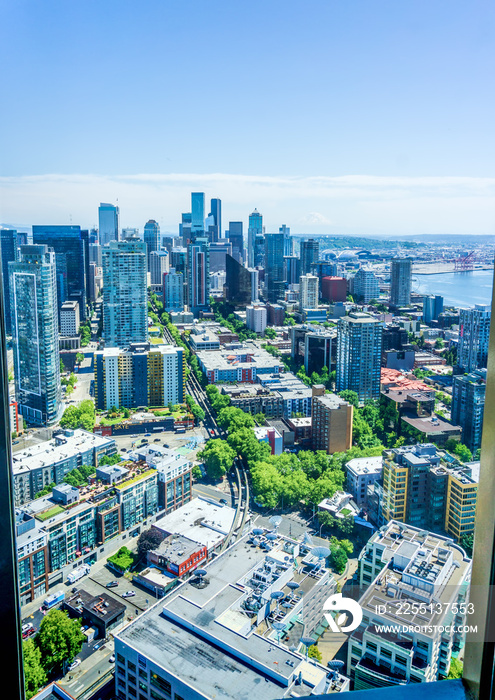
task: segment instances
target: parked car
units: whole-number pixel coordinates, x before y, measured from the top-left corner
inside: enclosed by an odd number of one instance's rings
[[[135,596],[136,595],[135,591],[127,591],[122,593],[122,597],[126,598]]]
[[[227,501],[225,498],[223,498],[219,500],[219,503],[223,505],[227,505],[228,502]]]
[[[68,670],[70,671],[74,670],[77,666],[81,664],[81,660],[80,659],[76,659],[69,665]]]
[[[110,581],[110,582],[106,584],[106,588],[110,588],[117,587],[118,585],[118,581],[114,580],[115,581]]]
[[[25,639],[35,634],[36,631],[32,623],[26,623],[24,624],[23,624],[21,629],[22,633],[22,638]]]
[[[110,663],[114,663],[115,661],[115,655],[111,655],[113,656],[110,656],[109,661]]]

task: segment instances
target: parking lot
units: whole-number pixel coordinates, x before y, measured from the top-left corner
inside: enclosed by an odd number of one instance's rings
[[[143,434],[117,435],[112,436],[116,443],[118,452],[125,458],[125,453],[140,445],[145,441],[150,445],[156,445],[172,449],[178,449],[182,455],[194,461],[196,457],[197,452],[203,449],[205,441],[208,436],[207,431],[202,425],[182,433],[177,433],[170,431],[163,431]]]

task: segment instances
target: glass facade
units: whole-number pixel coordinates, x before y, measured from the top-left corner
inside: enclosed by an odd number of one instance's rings
[[[8,267],[9,262],[17,260],[17,231],[9,229],[0,229],[0,249],[2,272],[3,291],[4,301],[4,310],[6,330],[6,334],[11,334],[12,330],[11,321],[10,294],[10,289]]]

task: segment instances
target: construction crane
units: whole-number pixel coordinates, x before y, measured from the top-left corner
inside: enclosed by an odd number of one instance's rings
[[[455,271],[468,271],[474,269],[475,255],[475,251],[471,251],[470,253],[465,254],[461,254],[461,256],[455,260]]]

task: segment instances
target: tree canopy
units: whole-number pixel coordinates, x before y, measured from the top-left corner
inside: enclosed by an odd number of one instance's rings
[[[70,663],[81,650],[85,637],[80,630],[80,621],[76,619],[70,619],[66,612],[54,609],[48,612],[43,619],[35,638],[35,642],[41,654],[41,663],[47,674],[54,675],[62,671],[63,661]]]

